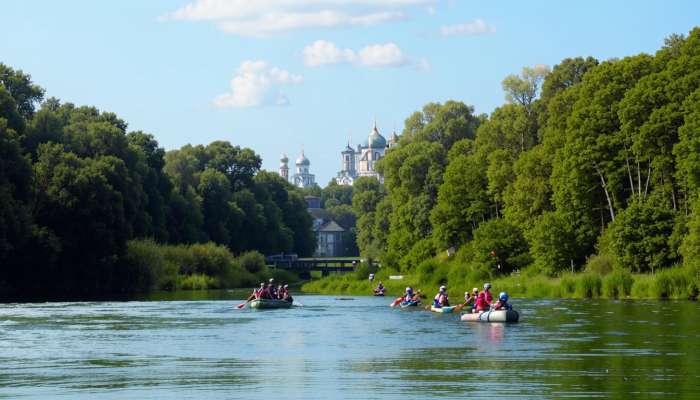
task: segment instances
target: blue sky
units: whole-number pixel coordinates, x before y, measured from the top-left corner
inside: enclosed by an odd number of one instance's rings
[[[671,33],[687,33],[700,19],[700,9],[695,1],[589,1],[581,2],[477,0],[152,0],[90,1],[19,0],[3,2],[0,18],[0,61],[31,74],[34,81],[47,89],[47,94],[80,105],[91,105],[116,113],[129,122],[129,129],[151,132],[166,149],[221,140],[252,148],[263,157],[263,168],[276,171],[280,154],[286,151],[293,161],[303,145],[318,183],[324,187],[340,168],[339,154],[350,136],[354,145],[368,136],[375,116],[380,130],[387,137],[394,128],[400,133],[405,118],[428,102],[455,99],[474,106],[477,113],[488,113],[505,102],[500,83],[505,76],[537,64],[555,65],[565,57],[593,56],[601,60],[657,50]]]

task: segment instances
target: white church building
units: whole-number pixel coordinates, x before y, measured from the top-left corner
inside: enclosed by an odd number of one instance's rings
[[[351,147],[350,141],[341,152],[341,169],[335,179],[339,185],[352,185],[357,177],[374,177],[381,181],[384,180],[376,170],[375,166],[376,162],[384,157],[386,150],[395,146],[398,141],[398,136],[394,131],[388,141],[380,134],[375,121],[374,125],[366,140],[355,148]],[[315,175],[310,173],[310,161],[302,150],[295,162],[295,171],[290,177],[289,158],[284,153],[280,160],[279,172],[280,176],[297,187],[303,188],[315,186]]]
[[[352,185],[355,179],[359,177],[374,177],[382,181],[382,178],[375,168],[375,163],[385,156],[386,149],[393,147],[398,143],[398,136],[394,131],[388,142],[379,132],[375,122],[373,128],[365,141],[353,149],[349,142],[341,152],[342,164],[341,169],[335,178],[337,183],[341,185]]]

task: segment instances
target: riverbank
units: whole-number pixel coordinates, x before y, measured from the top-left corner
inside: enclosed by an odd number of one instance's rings
[[[524,298],[574,298],[641,299],[697,299],[700,282],[698,271],[685,267],[674,267],[651,274],[635,274],[622,270],[616,270],[606,274],[591,272],[567,273],[557,277],[550,277],[543,275],[514,274],[489,280],[495,292],[507,291],[511,297]],[[453,297],[461,298],[463,293],[473,287],[482,288],[483,281],[474,281],[469,284],[459,283],[451,285],[449,279],[442,280],[426,279],[417,275],[402,275],[402,279],[390,279],[390,275],[400,275],[395,271],[378,271],[373,282],[353,274],[335,275],[311,281],[303,285],[301,289],[305,293],[361,295],[369,295],[380,280],[386,288],[388,297],[400,296],[407,286],[422,290],[429,298],[436,292],[440,284],[446,284]]]

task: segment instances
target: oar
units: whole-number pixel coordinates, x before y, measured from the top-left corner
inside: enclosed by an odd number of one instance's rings
[[[241,309],[245,307],[245,306],[254,299],[250,298],[247,301],[236,306],[237,309]]]
[[[245,307],[250,301],[246,301],[246,302],[240,304],[236,306],[237,309],[241,309]]]

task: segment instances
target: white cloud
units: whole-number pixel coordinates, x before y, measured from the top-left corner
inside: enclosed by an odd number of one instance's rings
[[[373,25],[383,22],[401,18],[403,14],[396,12],[385,12],[361,15],[351,15],[328,10],[323,10],[318,12],[296,13],[270,13],[255,19],[237,20],[226,20],[218,22],[217,25],[222,31],[245,36],[263,37],[305,28],[331,28],[349,26],[362,26]]]
[[[375,25],[402,18],[408,8],[418,6],[431,7],[440,0],[194,0],[188,4],[159,18],[161,20],[214,21],[221,30],[244,36],[264,36],[307,28],[328,28]]]
[[[214,100],[214,104],[219,107],[233,107],[240,108],[274,104],[279,105],[285,105],[289,103],[288,99],[281,91],[281,86],[301,83],[304,78],[300,75],[296,75],[282,69],[275,67],[270,68],[264,60],[248,60],[241,63],[230,83],[231,91],[218,96]]]
[[[441,35],[446,37],[449,36],[460,35],[471,36],[496,32],[496,28],[487,24],[486,22],[480,19],[477,19],[467,23],[445,26],[441,27],[440,32]]]
[[[359,62],[364,65],[369,66],[398,66],[407,64],[408,60],[396,44],[391,42],[384,44],[379,44],[367,46],[359,51]]]
[[[305,64],[312,67],[326,65],[346,63],[371,67],[394,66],[410,65],[410,60],[395,43],[391,42],[384,44],[377,44],[369,45],[357,51],[346,48],[341,48],[331,42],[323,40],[318,40],[312,44],[305,47],[302,52]]]
[[[312,44],[305,47],[302,52],[305,65],[314,67],[323,65],[336,64],[348,62],[353,62],[356,58],[355,52],[350,49],[342,49],[331,42],[323,40],[317,40]]]

